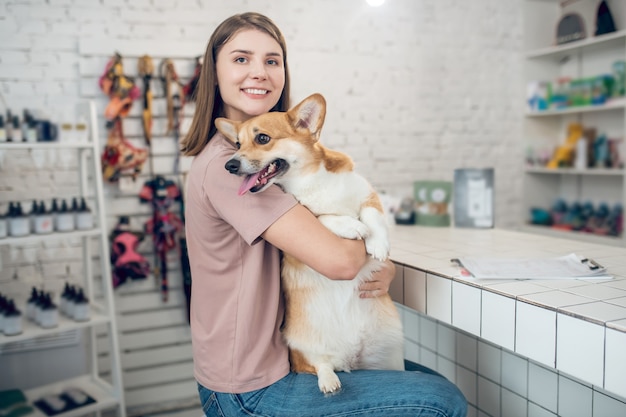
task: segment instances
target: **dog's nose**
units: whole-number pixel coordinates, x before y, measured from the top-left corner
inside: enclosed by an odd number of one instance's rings
[[[236,159],[231,159],[225,163],[225,169],[229,171],[232,174],[237,174],[238,171],[240,167],[240,161]]]

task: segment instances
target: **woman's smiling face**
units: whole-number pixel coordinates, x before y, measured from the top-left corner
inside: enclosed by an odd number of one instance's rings
[[[219,91],[224,104],[224,113],[226,117],[232,120],[244,121],[250,118],[267,112],[273,108],[280,98],[285,84],[285,71],[282,47],[272,37],[261,31],[253,29],[247,29],[239,32],[221,47],[216,57],[216,69]]]

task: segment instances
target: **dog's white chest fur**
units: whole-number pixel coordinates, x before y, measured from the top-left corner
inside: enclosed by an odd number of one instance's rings
[[[329,173],[322,166],[317,172],[300,177],[278,180],[284,189],[295,196],[300,203],[304,205],[316,215],[325,215],[329,214],[347,216],[358,218],[361,204],[372,191],[368,183],[353,171],[338,173]]]

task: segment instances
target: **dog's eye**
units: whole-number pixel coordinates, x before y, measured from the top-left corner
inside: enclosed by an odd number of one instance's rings
[[[255,136],[255,142],[261,145],[264,145],[268,143],[272,139],[267,135],[262,133]]]

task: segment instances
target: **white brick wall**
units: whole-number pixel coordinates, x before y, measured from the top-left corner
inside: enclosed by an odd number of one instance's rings
[[[112,54],[116,50],[133,57],[146,53],[177,58],[191,58],[203,53],[208,38],[216,24],[233,13],[254,10],[267,14],[276,21],[287,37],[294,103],[314,92],[324,93],[330,106],[323,138],[326,144],[350,153],[363,173],[380,189],[399,196],[410,196],[414,179],[452,179],[454,167],[494,167],[496,171],[496,224],[501,227],[516,224],[521,188],[522,149],[521,142],[521,90],[522,0],[474,0],[391,0],[381,7],[371,8],[362,0],[320,0],[311,3],[288,0],[257,1],[155,0],[132,1],[114,0],[4,0],[0,6],[0,91],[14,113],[26,108],[54,113],[53,108],[87,97],[106,103],[94,82],[80,78],[80,56]],[[94,76],[104,70],[99,59],[93,69]]]

